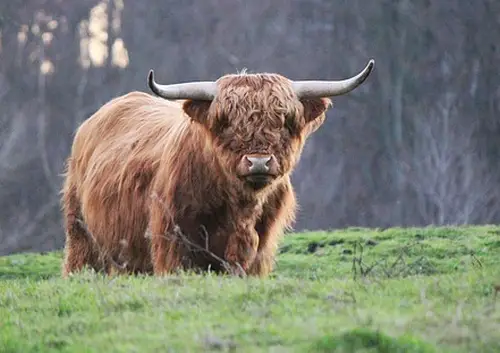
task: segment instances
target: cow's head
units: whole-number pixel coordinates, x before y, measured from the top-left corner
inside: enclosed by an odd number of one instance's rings
[[[370,60],[366,67],[356,76],[340,81],[293,81],[277,74],[246,74],[226,75],[215,81],[160,85],[154,81],[153,70],[149,72],[148,83],[151,90],[157,95],[166,99],[186,99],[183,108],[186,113],[193,121],[202,125],[209,132],[222,164],[227,167],[228,174],[240,180],[244,186],[254,190],[260,190],[292,171],[302,150],[306,138],[321,126],[325,118],[325,112],[331,104],[329,97],[345,94],[351,91],[363,83],[372,70],[375,61]]]

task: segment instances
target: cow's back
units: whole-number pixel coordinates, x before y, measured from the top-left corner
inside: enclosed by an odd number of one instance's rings
[[[72,147],[71,156],[74,167],[83,169],[74,172],[84,173],[86,168],[102,159],[109,160],[119,160],[129,156],[132,148],[138,151],[142,148],[146,154],[158,152],[159,143],[172,128],[186,120],[179,103],[166,101],[141,92],[132,92],[109,101],[96,112],[77,129]]]

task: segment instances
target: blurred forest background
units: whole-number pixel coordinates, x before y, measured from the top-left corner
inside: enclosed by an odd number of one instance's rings
[[[146,85],[147,70],[154,68],[159,82],[168,83],[211,79],[246,68],[251,72],[277,72],[294,79],[343,79],[359,72],[371,57],[376,60],[375,69],[364,85],[348,95],[336,98],[324,126],[310,138],[293,180],[302,207],[296,230],[356,226],[384,227],[440,224],[500,223],[500,0],[459,1],[401,0],[284,0],[262,1],[224,0],[143,1],[131,0],[2,0],[0,6],[0,254],[32,250],[47,250],[62,247],[64,239],[60,215],[59,194],[64,160],[69,152],[74,132],[78,125],[111,98],[133,90],[149,91]]]

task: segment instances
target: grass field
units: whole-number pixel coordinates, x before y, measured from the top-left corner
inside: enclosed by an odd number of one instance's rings
[[[500,352],[500,295],[496,296],[500,286],[500,227],[479,227],[419,228],[374,230],[354,228],[331,232],[311,232],[287,236],[281,247],[276,270],[269,279],[230,278],[211,274],[201,275],[185,274],[168,278],[140,277],[121,277],[107,278],[87,272],[68,280],[60,279],[61,252],[0,257],[0,352],[337,352]]]

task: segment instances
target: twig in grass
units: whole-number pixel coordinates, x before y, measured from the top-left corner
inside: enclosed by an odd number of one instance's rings
[[[366,273],[364,268],[363,255],[364,249],[363,245],[359,242],[355,242],[354,245],[353,252],[352,267],[353,275],[353,279],[356,280],[359,271],[360,277],[364,277]],[[358,246],[359,248],[359,257],[358,254]]]
[[[472,253],[470,254],[473,260],[473,263],[476,263],[481,269],[483,266],[483,265],[479,258],[476,256],[474,252],[470,252]]]
[[[357,242],[354,243],[353,251],[352,268],[353,279],[356,280],[358,276],[362,278],[374,273],[376,269],[380,269],[380,272],[387,278],[410,275],[416,271],[413,270],[419,267],[422,268],[427,258],[424,256],[419,257],[416,261],[408,263],[406,258],[409,254],[409,249],[414,246],[421,243],[417,241],[407,244],[400,248],[399,252],[393,261],[388,262],[386,258],[380,259],[369,265],[364,261],[364,249],[361,243]]]
[[[353,250],[352,265],[352,269],[353,279],[356,280],[357,274],[357,266],[356,266],[358,262],[358,258],[356,257],[357,251],[357,242],[355,242],[354,245]]]
[[[358,271],[361,277],[365,277],[374,267],[377,264],[374,264],[366,269],[364,268],[363,255],[364,249],[363,245],[359,242],[355,242],[354,245],[353,251],[352,268],[353,274],[353,278],[355,281],[358,275]],[[358,247],[360,248],[359,255],[358,257]]]
[[[396,259],[389,268],[390,274],[388,277],[392,277],[392,275],[395,269],[397,264],[401,261],[401,262],[405,262],[404,261],[403,257],[406,249],[404,247],[404,250],[400,251],[400,252]],[[403,272],[402,271],[401,269],[399,273]]]
[[[354,243],[353,256],[352,265],[353,279],[356,280],[359,271],[359,273],[362,278],[366,277],[374,269],[385,259],[380,259],[372,264],[368,265],[363,261],[364,247],[360,242]],[[358,245],[360,249],[359,256],[357,251]]]
[[[380,259],[378,260],[368,267],[363,271],[363,276],[366,276],[381,263],[386,259]]]
[[[173,231],[175,236],[183,242],[183,244],[187,245],[189,251],[194,252],[202,252],[208,255],[220,263],[223,268],[228,272],[232,274],[237,274],[246,275],[246,273],[239,263],[236,263],[237,268],[238,266],[239,271],[235,271],[228,262],[214,253],[209,249],[209,235],[205,227],[201,225],[201,230],[205,245],[204,247],[192,241],[183,233],[181,229],[178,225],[174,225]],[[166,233],[164,236],[169,237]],[[170,237],[171,241],[173,239]]]

